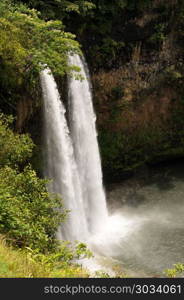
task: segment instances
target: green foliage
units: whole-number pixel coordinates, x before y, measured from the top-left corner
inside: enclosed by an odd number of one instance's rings
[[[88,272],[70,261],[67,263],[59,260],[57,253],[52,254],[40,254],[37,250],[33,250],[29,248],[23,250],[19,249],[18,250],[8,246],[4,239],[5,238],[0,237],[0,277],[7,278],[42,278],[46,277],[47,278],[57,278],[55,277],[61,278],[66,277],[64,278],[77,277],[89,277]],[[72,251],[75,252],[75,247]],[[66,246],[66,252],[68,249]]]
[[[1,102],[16,109],[16,103],[21,99],[22,95],[26,96],[34,102],[38,101],[38,73],[47,66],[50,68],[55,75],[63,76],[67,73],[71,73],[79,70],[74,67],[68,65],[67,61],[69,52],[80,52],[78,42],[74,40],[76,38],[73,34],[65,32],[62,22],[58,20],[53,21],[51,20],[45,21],[40,18],[40,13],[34,9],[30,9],[26,6],[20,3],[20,4],[13,5],[11,0],[2,0],[0,4],[0,88],[2,91],[0,98]]]
[[[74,37],[72,34],[64,32],[61,21],[48,21],[46,22],[39,18],[39,14],[36,10],[27,8],[28,7],[22,5],[16,6],[11,5],[6,1],[4,2],[9,4],[3,6],[0,11],[0,55],[5,62],[15,68],[20,73],[31,71],[33,69],[37,71],[43,68],[46,64],[56,73],[62,75],[64,74],[67,68],[67,55],[69,51],[78,51],[78,43],[74,41]]]
[[[13,121],[12,117],[6,117],[2,114],[0,114],[0,168],[7,166],[14,167],[21,164],[25,163],[31,156],[34,145],[32,141],[28,135],[27,134],[21,135],[16,134],[10,129],[10,125],[11,125]]]
[[[137,9],[135,10],[140,10],[144,9],[148,7],[152,4],[153,0],[138,0],[140,1],[132,0],[108,0],[110,1],[102,0],[99,1],[97,0],[92,1],[98,6],[98,8],[103,14],[110,13],[114,16],[116,15],[125,9],[130,10]]]
[[[107,2],[108,1],[102,0],[100,1],[94,1],[95,3],[97,2],[98,8],[103,14],[107,13],[111,13],[112,15],[116,14],[118,10],[124,9],[127,5],[127,0],[114,0],[116,1],[111,0]]]
[[[174,268],[170,269],[167,269],[165,272],[167,276],[168,277],[170,278],[183,277],[184,273],[184,264],[180,263],[176,263],[178,264],[174,264]]]
[[[150,36],[150,41],[154,43],[159,43],[163,42],[166,38],[166,24],[162,23],[155,25],[155,31],[151,37]]]
[[[22,2],[28,4],[30,7],[38,9],[41,11],[42,15],[45,19],[50,19],[48,18],[56,19],[54,18],[62,19],[71,13],[79,14],[85,16],[89,13],[95,8],[95,4],[91,0],[85,1],[87,0],[54,0],[47,2],[49,1],[31,0],[27,1],[23,0],[22,1],[18,0],[15,1],[19,3]]]
[[[107,129],[101,130],[99,134],[99,140],[101,149],[102,157],[102,161],[104,172],[107,177],[112,178],[112,174],[116,178],[122,175],[136,170],[137,168],[146,163],[155,163],[165,159],[180,157],[182,156],[184,152],[182,147],[180,147],[178,142],[178,148],[174,149],[172,142],[174,138],[173,130],[168,128],[161,128],[150,124],[144,127],[135,129],[130,131],[126,130],[122,130],[111,132]],[[116,124],[117,118],[112,121]],[[112,124],[111,128],[114,126]],[[181,144],[181,137],[180,142]]]
[[[55,238],[55,233],[59,224],[65,215],[59,213],[58,208],[62,206],[59,198],[53,197],[46,191],[46,181],[38,178],[35,173],[30,167],[26,167],[23,172],[19,173],[9,167],[0,168],[0,233],[5,234],[8,240],[15,245],[22,247],[28,246],[34,249],[37,248],[44,253],[49,250],[53,250],[56,245]]]
[[[65,241],[61,241],[55,252],[46,255],[42,253],[41,253],[37,250],[33,250],[29,248],[27,248],[27,249],[31,256],[34,261],[37,262],[41,263],[52,269],[56,268],[58,265],[63,267],[67,267],[67,266],[72,264],[70,263],[83,258],[91,258],[92,254],[85,244],[81,243],[77,243],[73,244],[71,242]]]
[[[68,12],[75,12],[79,14],[85,15],[90,11],[95,8],[95,4],[91,1],[79,0],[73,1],[59,1],[63,6],[65,11]]]
[[[0,117],[0,233],[5,234],[8,240],[15,245],[23,247],[29,246],[34,249],[37,248],[43,252],[53,250],[56,245],[55,233],[59,225],[64,218],[65,212],[60,213],[61,205],[61,201],[58,197],[50,195],[47,191],[46,186],[47,181],[42,179],[38,178],[35,172],[29,165],[25,166],[22,172],[21,171],[20,165],[23,166],[32,154],[33,144],[28,135],[24,135],[14,134],[12,130],[9,127],[12,122],[12,118],[1,114]]]
[[[95,278],[110,278],[110,275],[107,273],[103,271],[99,270],[100,271],[96,271],[95,274]]]
[[[66,24],[71,32],[74,32],[78,37],[80,41],[82,37],[83,45],[91,58],[91,62],[102,67],[105,63],[106,66],[113,66],[114,60],[116,60],[120,52],[125,52],[124,34],[122,29],[127,21],[132,18],[132,11],[142,11],[146,8],[150,8],[153,1],[151,0],[142,0],[138,1],[134,0],[87,0],[53,0],[49,1],[32,0],[28,1],[21,1],[27,3],[30,7],[38,9],[41,13],[41,17],[45,19],[57,19],[62,20],[64,24]],[[117,27],[117,31],[113,29]],[[15,2],[22,2],[18,0]]]
[[[127,9],[132,10],[142,11],[143,10],[147,8],[150,8],[153,4],[154,0],[138,0],[140,1],[132,0],[127,0]]]
[[[108,60],[111,61],[115,59],[117,55],[119,50],[121,50],[125,46],[124,42],[120,42],[113,39],[109,37],[102,39],[102,45],[98,50],[101,54],[100,58],[102,58],[108,61]],[[106,28],[107,30],[107,27]]]
[[[171,66],[167,68],[166,69],[164,73],[165,80],[169,83],[167,84],[175,84],[177,89],[177,85],[180,84],[178,85],[182,84],[184,77],[182,73],[183,73],[183,70],[178,70],[180,69],[176,70],[178,69],[174,66]]]

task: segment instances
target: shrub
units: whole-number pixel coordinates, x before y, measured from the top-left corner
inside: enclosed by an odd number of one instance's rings
[[[177,263],[176,265],[175,263],[172,269],[167,269],[165,272],[167,276],[167,277],[172,278],[179,277],[183,277],[184,273],[184,264],[180,263]]]
[[[10,127],[13,122],[13,118],[10,116],[5,116],[2,114],[0,114],[0,167],[7,166],[14,167],[19,164],[19,165],[25,163],[27,159],[31,157],[34,145],[30,137],[26,134],[22,135],[16,134],[10,129]]]
[[[30,247],[34,249],[39,249],[39,251],[44,252],[50,251],[54,249],[57,243],[55,237],[55,233],[58,227],[65,215],[65,210],[63,209],[61,214],[61,201],[58,197],[49,194],[46,187],[47,181],[39,178],[36,173],[28,163],[31,156],[34,145],[30,137],[24,134],[15,134],[10,127],[13,121],[12,117],[8,117],[0,113],[0,233],[6,235],[7,240],[11,241],[12,244],[21,247]]]
[[[19,173],[9,167],[0,168],[0,234],[6,234],[7,239],[13,244],[22,247],[28,246],[34,249],[38,249],[43,252],[53,250],[56,245],[55,233],[59,224],[65,215],[64,210],[62,214],[57,208],[61,208],[61,202],[59,198],[50,196],[46,189],[46,180],[40,179],[37,177],[35,171],[29,166],[25,168],[23,172]]]
[[[44,278],[44,277],[48,278],[75,277],[90,277],[86,270],[82,269],[81,266],[75,264],[71,264],[71,261],[63,264],[63,260],[58,260],[59,253],[50,254],[44,255],[46,254],[38,254],[36,250],[34,251],[30,249],[20,250],[14,249],[8,246],[4,238],[0,236],[0,277],[7,278]],[[66,251],[68,251],[68,247],[66,247]],[[73,249],[73,253],[76,251]]]

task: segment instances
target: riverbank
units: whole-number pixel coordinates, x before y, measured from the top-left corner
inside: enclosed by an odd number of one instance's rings
[[[0,278],[85,278],[89,277],[89,272],[85,269],[80,266],[73,264],[68,265],[62,261],[54,262],[54,257],[52,258],[48,255],[35,255],[29,248],[26,250],[15,249],[7,245],[4,238],[2,236],[0,239]]]

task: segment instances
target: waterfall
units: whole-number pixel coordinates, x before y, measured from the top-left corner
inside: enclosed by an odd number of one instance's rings
[[[64,207],[69,210],[67,221],[63,224],[61,226],[58,231],[58,239],[79,240],[86,240],[87,236],[87,226],[84,205],[78,172],[74,157],[72,144],[65,116],[65,109],[60,98],[56,83],[49,69],[45,69],[40,74],[42,90],[43,90],[43,98],[44,102],[43,109],[44,118],[45,156],[45,176],[53,181],[48,186],[49,191],[61,195],[64,202]]]
[[[102,178],[101,162],[98,145],[96,126],[95,127],[96,118],[93,107],[92,98],[91,86],[88,68],[83,56],[82,58],[76,54],[69,57],[69,64],[80,67],[80,73],[82,76],[83,80],[77,80],[73,77],[68,77],[68,93],[69,105],[70,127],[74,148],[75,157],[79,172],[83,198],[85,202],[85,209],[87,217],[88,228],[91,233],[95,233],[99,231],[100,227],[103,226],[107,219],[107,211],[105,195],[103,187]]]
[[[61,224],[57,234],[59,239],[87,241],[92,235],[97,233],[107,220],[107,211],[105,195],[102,182],[102,178],[101,163],[97,139],[97,135],[95,123],[96,119],[93,107],[91,90],[88,69],[86,63],[77,55],[69,56],[69,64],[80,67],[83,80],[77,80],[73,77],[68,77],[69,115],[70,132],[68,127],[65,115],[65,109],[60,97],[55,80],[51,72],[48,68],[42,71],[40,75],[44,104],[43,103],[44,125],[44,137],[45,141],[44,146],[45,152],[44,156],[45,162],[45,167],[44,176],[53,180],[48,186],[48,191],[61,195],[64,203],[64,207],[69,210],[67,221]]]

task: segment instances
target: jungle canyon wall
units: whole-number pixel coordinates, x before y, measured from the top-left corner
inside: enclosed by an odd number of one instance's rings
[[[35,7],[41,11],[43,17],[47,19],[52,12],[52,18],[62,19],[67,31],[74,33],[81,44],[90,68],[92,79],[94,99],[94,104],[97,116],[97,123],[104,175],[106,179],[118,178],[122,174],[131,174],[141,166],[148,163],[155,163],[160,161],[184,156],[184,116],[183,105],[184,101],[183,72],[184,66],[183,57],[184,35],[184,6],[183,1],[175,0],[165,1],[161,0],[117,1],[93,0],[89,3],[96,6],[91,9],[82,10],[82,1],[79,11],[72,10],[67,12],[57,5],[48,4],[47,10],[39,1],[35,1]],[[40,143],[41,126],[39,116],[41,109],[41,96],[35,88],[32,95],[27,97],[27,108],[24,100],[24,115],[20,115],[22,110],[18,104],[18,121],[17,126],[19,131],[30,131],[36,142]],[[63,84],[64,80],[58,77],[58,84],[62,92],[62,97],[66,92]],[[33,104],[31,107],[32,115],[28,114],[29,120],[25,118],[25,112],[30,104],[30,97]],[[6,111],[10,110],[15,115],[15,110],[6,107]],[[77,5],[75,0],[70,3]],[[33,105],[37,99],[37,105]],[[25,120],[21,124],[20,120]]]
[[[137,170],[142,165],[183,157],[183,136],[184,132],[183,119],[184,115],[183,110],[184,93],[183,82],[184,67],[183,60],[183,23],[180,19],[184,4],[180,1],[145,1],[127,6],[116,11],[109,8],[114,4],[109,2],[109,7],[100,12],[100,6],[105,5],[103,1],[98,1],[97,11],[105,21],[106,27],[96,15],[90,18],[87,29],[78,34],[83,43],[86,54],[91,67],[95,106],[97,113],[97,119],[104,174],[107,180],[117,179],[123,175],[127,176]]]

